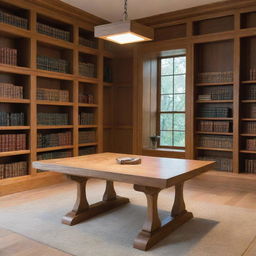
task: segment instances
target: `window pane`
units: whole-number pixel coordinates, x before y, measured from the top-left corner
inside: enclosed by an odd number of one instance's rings
[[[177,75],[175,76],[174,77],[174,93],[185,93],[185,75]]]
[[[161,98],[161,111],[173,111],[173,95],[162,95]]]
[[[165,76],[161,77],[161,94],[172,94],[173,92],[173,76]]]
[[[172,130],[173,128],[173,114],[161,114],[160,119],[160,130]]]
[[[161,131],[160,134],[160,145],[163,146],[173,146],[172,143],[172,132],[170,131],[171,132],[167,131]]]
[[[185,132],[185,114],[174,114],[174,121],[173,119],[174,125],[174,130],[184,130]]]
[[[173,58],[163,58],[165,59],[161,59],[161,75],[169,75],[173,74]]]
[[[185,147],[185,132],[178,132],[174,131],[174,146],[179,147]]]
[[[176,57],[174,60],[174,74],[182,74],[186,73],[186,57]]]
[[[174,111],[185,111],[185,94],[176,94],[178,95],[174,95]]]

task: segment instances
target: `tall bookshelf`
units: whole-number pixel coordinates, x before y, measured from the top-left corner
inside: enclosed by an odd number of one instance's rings
[[[216,169],[221,171],[239,173],[256,174],[256,164],[256,64],[255,60],[256,54],[256,36],[255,32],[256,22],[256,13],[255,8],[249,8],[243,10],[239,13],[204,20],[194,21],[192,30],[194,42],[194,64],[194,102],[195,106],[194,110],[194,156],[196,159],[213,160],[217,162]]]
[[[233,40],[226,40],[197,44],[195,47],[195,57],[196,61],[195,66],[196,73],[195,78],[196,95],[195,95],[196,131],[196,157],[203,160],[210,159],[217,161],[217,169],[224,171],[233,171],[233,118],[234,114],[233,107],[233,58],[234,44]]]
[[[6,48],[17,49],[17,65],[11,65],[1,58],[0,69],[0,83],[12,84],[23,88],[23,97],[17,99],[15,95],[0,98],[1,112],[16,113],[24,113],[24,123],[20,125],[0,125],[0,134],[26,134],[26,146],[21,150],[7,150],[0,153],[0,164],[7,164],[17,162],[27,162],[27,169],[22,173],[12,173],[13,178],[6,175],[0,179],[1,195],[34,187],[40,184],[51,184],[63,179],[62,176],[49,172],[41,172],[32,168],[32,161],[40,159],[83,155],[103,151],[103,88],[109,88],[111,84],[110,80],[103,84],[105,62],[109,64],[114,56],[109,50],[104,48],[103,42],[93,37],[93,26],[102,22],[101,20],[91,16],[77,18],[77,13],[68,17],[62,13],[57,13],[49,8],[40,6],[40,3],[32,3],[25,1],[14,1],[11,6],[7,1],[3,0],[0,4],[1,9],[5,14],[17,16],[10,20],[5,19],[1,24],[0,48]],[[20,28],[20,23],[27,25]]]

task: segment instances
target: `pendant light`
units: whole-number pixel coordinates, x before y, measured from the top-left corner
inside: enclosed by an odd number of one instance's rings
[[[153,40],[154,36],[154,32],[153,28],[137,23],[128,19],[127,4],[127,0],[124,0],[124,7],[123,20],[119,22],[111,23],[103,25],[96,26],[94,29],[94,33],[95,37],[111,41],[120,44],[125,44],[139,42],[144,41],[148,41]]]

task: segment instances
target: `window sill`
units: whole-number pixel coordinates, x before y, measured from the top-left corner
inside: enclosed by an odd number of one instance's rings
[[[177,149],[163,148],[154,148],[156,149],[150,148],[143,148],[144,151],[154,151],[167,152],[171,152],[180,153],[178,152],[183,153],[185,153],[185,150],[181,149]]]
[[[151,156],[159,157],[176,158],[185,158],[185,150],[172,149],[166,148],[158,148],[154,149],[150,148],[143,148],[142,153],[142,155]]]

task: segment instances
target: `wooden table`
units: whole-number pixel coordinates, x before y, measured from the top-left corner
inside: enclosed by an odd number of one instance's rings
[[[110,153],[101,153],[92,155],[34,162],[33,167],[38,169],[52,171],[66,174],[69,178],[77,183],[77,198],[72,211],[63,217],[62,223],[69,225],[74,225],[99,214],[129,202],[128,198],[121,197],[117,196],[112,181],[116,181],[134,184],[134,190],[145,193],[147,200],[147,216],[141,231],[138,235],[134,242],[134,247],[141,250],[147,250],[174,230],[193,217],[192,213],[187,211],[185,205],[183,195],[183,188],[184,182],[200,174],[209,170],[215,163],[211,161],[203,161],[179,159],[139,156],[142,160],[141,165],[121,165],[116,162],[116,158],[130,155]],[[158,215],[157,202],[158,195],[161,190],[175,185],[175,198],[171,213],[171,215],[161,222]],[[93,205],[89,205],[86,196],[86,183],[89,178],[97,178],[106,180],[106,189],[103,196],[103,200]]]

